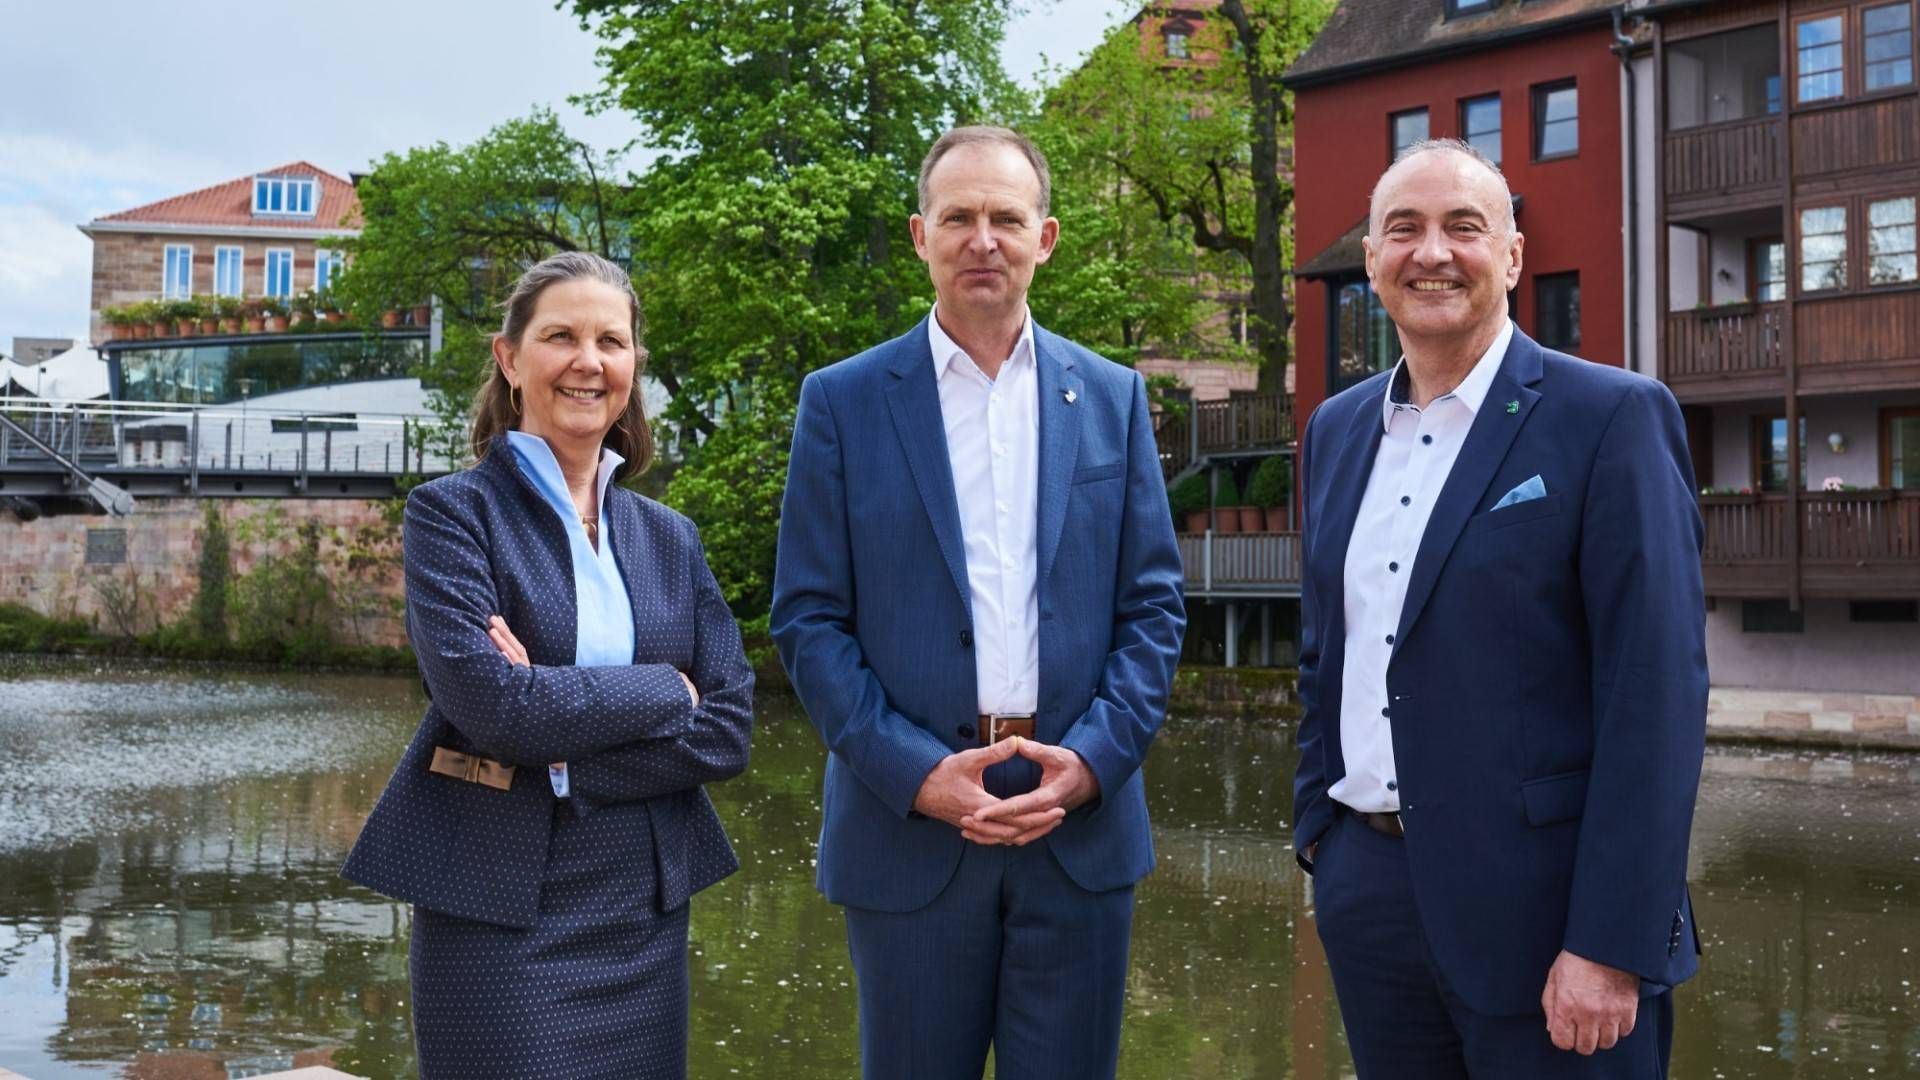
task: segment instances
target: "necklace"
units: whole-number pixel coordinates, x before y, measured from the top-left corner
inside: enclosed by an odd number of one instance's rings
[[[584,516],[579,519],[586,530],[590,543],[597,543],[597,522],[593,519]]]

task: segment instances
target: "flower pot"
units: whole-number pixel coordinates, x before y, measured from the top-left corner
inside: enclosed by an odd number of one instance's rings
[[[1213,529],[1216,534],[1238,534],[1241,530],[1240,507],[1217,507],[1214,512],[1214,519]]]
[[[285,332],[288,327],[288,318],[283,315],[270,315],[265,318],[267,332],[280,333]]]
[[[149,325],[144,323],[126,324],[118,329],[133,340],[145,340],[150,337],[151,329]]]
[[[129,336],[128,327],[123,324],[113,323],[105,323],[104,327],[107,342],[121,340]]]
[[[427,304],[416,305],[411,309],[412,325],[419,328],[425,328],[429,326],[431,317],[431,306]]]
[[[399,327],[402,315],[398,309],[390,309],[382,313],[380,321],[383,328],[390,329]]]
[[[203,335],[211,335],[217,333],[219,328],[218,324],[219,320],[214,317],[206,317],[199,320],[199,332]]]
[[[236,317],[220,317],[217,321],[217,329],[219,333],[230,334],[239,332],[239,326],[240,320]]]
[[[1267,532],[1276,533],[1286,531],[1287,510],[1285,506],[1264,508],[1264,527]]]
[[[1239,508],[1241,531],[1245,533],[1258,533],[1264,530],[1264,508],[1253,506],[1244,506]]]
[[[175,335],[182,338],[187,337],[198,336],[198,321],[193,319],[180,319],[175,322]]]
[[[157,339],[166,339],[172,334],[172,323],[160,321],[154,321],[149,324],[151,331],[151,337]]]
[[[250,315],[244,318],[244,325],[246,332],[257,333],[264,331],[266,323],[265,317],[258,315]]]
[[[1184,515],[1184,531],[1188,533],[1204,533],[1209,525],[1210,515],[1208,511],[1201,510],[1199,511],[1190,511]]]

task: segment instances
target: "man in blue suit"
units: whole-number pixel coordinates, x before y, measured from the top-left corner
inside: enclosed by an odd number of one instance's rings
[[[843,909],[858,983],[863,1074],[871,1080],[978,1080],[991,1045],[1000,1078],[1112,1078],[1116,1069],[1134,885],[1154,864],[1140,766],[1161,721],[1184,626],[1180,567],[1142,378],[1034,325],[1024,301],[1036,267],[1050,258],[1057,236],[1045,159],[1025,138],[1002,128],[959,128],[940,137],[923,161],[912,239],[934,282],[936,310],[908,334],[808,376],[802,388],[780,530],[771,630],[800,699],[829,749],[817,883]]]
[[[1295,843],[1312,878],[1317,921],[1360,1077],[1375,1080],[1665,1076],[1671,1033],[1671,988],[1697,970],[1697,940],[1684,879],[1689,830],[1703,753],[1707,688],[1700,522],[1680,411],[1661,383],[1540,348],[1508,321],[1506,296],[1519,280],[1523,244],[1499,170],[1465,143],[1440,139],[1408,149],[1375,187],[1365,248],[1369,278],[1400,334],[1401,364],[1328,401],[1311,419],[1302,445],[1307,499]]]

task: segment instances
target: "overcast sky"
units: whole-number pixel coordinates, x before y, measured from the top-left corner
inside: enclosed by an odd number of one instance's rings
[[[344,176],[388,152],[439,141],[460,144],[539,104],[556,108],[572,132],[601,147],[620,145],[640,133],[620,116],[586,117],[565,99],[598,86],[594,38],[545,0],[335,0],[331,4],[279,6],[215,0],[0,0],[5,68],[0,73],[0,354],[11,354],[13,336],[84,337],[90,298],[91,244],[75,227],[96,217],[301,159]],[[1044,60],[1071,65],[1110,26],[1137,10],[1139,0],[1026,0],[1028,11],[1013,24],[1004,56],[1009,72],[1031,85]]]

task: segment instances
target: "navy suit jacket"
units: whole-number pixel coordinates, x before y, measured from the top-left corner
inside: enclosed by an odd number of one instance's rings
[[[1655,380],[1543,349],[1517,330],[1435,506],[1417,553],[1386,679],[1406,849],[1423,926],[1443,975],[1469,1005],[1490,1015],[1537,1012],[1549,967],[1561,949],[1669,987],[1695,973],[1698,949],[1685,882],[1689,832],[1704,749],[1707,696],[1700,519],[1682,418],[1670,391]],[[1350,535],[1382,436],[1382,402],[1392,373],[1382,373],[1326,402],[1309,422],[1302,451],[1307,497],[1302,625],[1300,763],[1295,785],[1296,847],[1302,852],[1325,832],[1336,812],[1326,790],[1345,773],[1340,733],[1344,644],[1344,569]],[[1504,494],[1538,474],[1546,496],[1492,510]]]
[[[953,826],[910,812],[921,783],[944,756],[979,746],[970,596],[959,512],[925,321],[906,335],[812,374],[803,382],[781,522],[771,630],[800,699],[829,749],[817,883],[829,900],[873,911],[911,911],[930,903],[952,876],[966,842]],[[1102,891],[1132,884],[1152,869],[1154,859],[1139,767],[1161,723],[1184,628],[1182,573],[1141,376],[1035,326],[1039,425],[1037,518],[1039,685],[1036,739],[1076,750],[1096,776],[1102,796],[1072,813],[1045,841],[1064,870],[1085,889]]]
[[[732,777],[747,767],[753,679],[733,617],[704,559],[696,528],[680,514],[619,486],[607,488],[606,528],[635,613],[633,666],[575,667],[577,615],[569,542],[564,526],[527,477],[503,438],[472,468],[426,483],[410,492],[403,526],[407,627],[430,700],[426,714],[342,870],[346,877],[383,893],[466,919],[524,928],[535,922],[556,802],[546,765],[568,762],[571,813],[586,814],[599,804],[642,801],[647,807],[661,912],[678,908],[690,894],[733,872],[738,864],[702,784]],[[518,765],[508,791],[428,772],[435,746]],[[500,614],[527,651],[532,667],[510,665],[486,636],[487,619]],[[696,709],[680,677],[683,670],[701,691]],[[608,860],[633,858],[635,851],[608,851]]]

